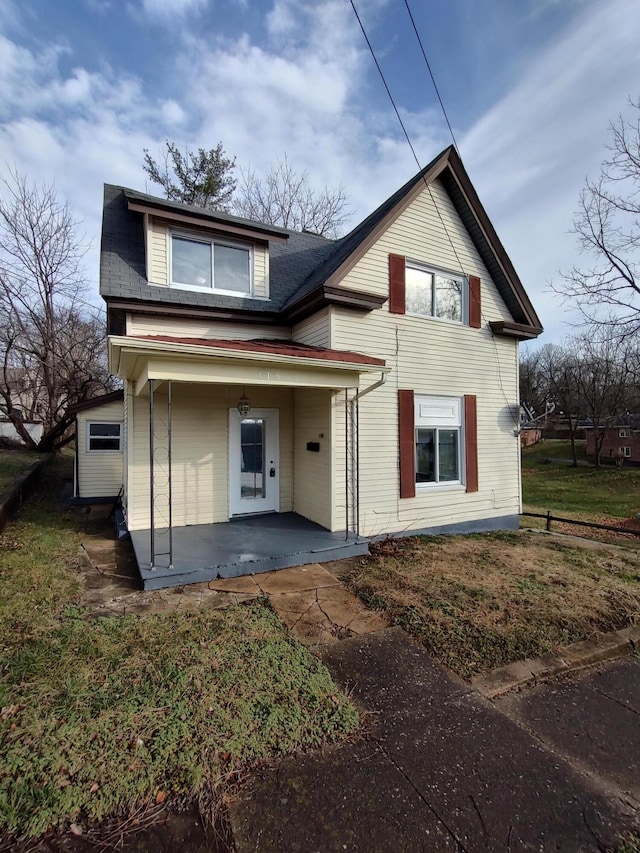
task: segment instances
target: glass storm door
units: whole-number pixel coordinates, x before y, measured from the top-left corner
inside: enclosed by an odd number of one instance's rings
[[[278,409],[252,409],[244,419],[236,410],[230,409],[229,474],[229,516],[237,515],[279,511],[278,419]]]

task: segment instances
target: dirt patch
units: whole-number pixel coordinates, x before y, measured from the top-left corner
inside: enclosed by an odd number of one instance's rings
[[[587,550],[532,533],[519,532],[445,537],[417,537],[397,541],[401,544],[380,543],[377,554],[362,560],[347,580],[351,588],[372,609],[384,611],[389,618],[420,639],[436,659],[467,678],[520,659],[538,656],[564,645],[632,625],[640,612],[640,553],[618,549]]]

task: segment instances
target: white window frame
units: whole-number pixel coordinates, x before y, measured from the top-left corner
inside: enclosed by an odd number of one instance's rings
[[[630,428],[624,428],[624,427],[619,429],[618,436],[620,438],[629,438],[630,436]]]
[[[465,485],[466,459],[465,454],[464,409],[462,397],[450,397],[439,395],[420,394],[414,393],[414,450],[416,486],[416,493],[428,492],[435,490],[462,490]],[[418,482],[417,477],[418,473],[416,445],[419,429],[431,429],[436,430],[435,442],[436,454],[435,461],[436,479],[439,475],[439,459],[437,433],[438,429],[449,430],[456,429],[458,436],[457,448],[458,468],[458,480],[441,482],[437,479],[433,482]],[[431,407],[435,410],[441,408],[441,414],[431,414],[421,411],[421,407]],[[449,410],[450,414],[445,413]]]
[[[253,298],[254,288],[254,247],[250,244],[206,235],[198,233],[169,228],[167,232],[167,279],[169,286],[173,288],[204,293],[214,293],[232,296],[238,298]],[[207,244],[211,247],[211,273],[212,287],[207,287],[173,281],[173,236],[193,242]],[[225,246],[246,251],[249,255],[249,292],[242,292],[215,287],[215,270],[213,257],[216,245]]]
[[[435,276],[438,275],[463,281],[462,282],[462,295],[461,316],[461,320],[452,320],[444,317],[440,317],[433,313],[425,314],[406,310],[406,315],[415,317],[426,318],[458,326],[463,326],[468,325],[469,311],[469,288],[468,277],[460,272],[439,268],[406,258],[405,266],[405,270],[411,269],[428,274],[432,276],[431,285],[432,301],[432,305],[435,306]]]
[[[632,454],[632,450],[631,446],[622,446],[621,449],[625,458],[630,458]]]
[[[95,454],[108,453],[106,454],[122,453],[123,449],[123,421],[96,420],[86,422],[86,444],[85,449],[87,453]],[[91,436],[91,427],[96,425],[107,425],[111,426],[115,425],[119,426],[118,449],[91,448],[91,438],[102,438],[115,439],[115,436]]]

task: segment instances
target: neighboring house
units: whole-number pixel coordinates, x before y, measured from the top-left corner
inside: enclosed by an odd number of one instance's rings
[[[115,503],[123,486],[124,474],[124,421],[123,406],[124,394],[121,389],[71,406],[66,410],[65,420],[73,419],[75,423],[76,446],[73,497],[78,503]]]
[[[596,438],[604,434],[600,454],[601,461],[613,460],[619,464],[628,463],[640,464],[640,414],[629,414],[617,418],[605,426],[598,427],[596,431],[591,427],[586,430],[586,447],[587,455],[595,456],[596,450]]]
[[[520,508],[518,369],[518,342],[541,334],[540,322],[453,148],[447,149],[346,236],[334,241],[167,201],[121,187],[105,186],[100,292],[107,303],[110,369],[123,381],[124,511],[145,586],[153,587],[262,570],[364,552],[367,538],[413,531],[465,531],[517,527]]]
[[[35,442],[39,442],[42,437],[44,429],[43,421],[38,418],[39,413],[34,402],[31,386],[28,380],[28,374],[26,368],[18,367],[8,367],[2,376],[2,381],[6,380],[10,396],[11,404],[17,412],[27,432]],[[0,397],[0,438],[7,439],[13,442],[24,443],[22,438],[16,429],[13,423],[8,417],[8,413],[3,401]]]

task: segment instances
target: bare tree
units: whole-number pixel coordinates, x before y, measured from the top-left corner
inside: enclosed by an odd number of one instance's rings
[[[588,180],[581,194],[574,224],[581,252],[590,259],[587,265],[574,268],[563,276],[563,283],[553,287],[557,292],[574,302],[587,321],[615,328],[620,336],[640,331],[640,98],[628,101],[633,111],[631,119],[620,116],[611,126],[611,143],[607,146],[610,156],[603,161],[599,178],[595,181]]]
[[[601,451],[607,428],[617,422],[628,410],[628,403],[635,390],[634,376],[631,366],[635,357],[635,342],[628,339],[623,341],[607,327],[598,327],[573,339],[572,344],[575,349],[579,369],[576,374],[577,392],[587,415],[591,421],[595,439],[595,454],[594,463],[598,468],[601,464]]]
[[[306,230],[329,238],[338,237],[351,214],[347,204],[347,197],[343,187],[331,188],[326,186],[320,191],[311,186],[308,172],[296,172],[285,154],[277,163],[273,164],[262,179],[252,170],[242,171],[238,190],[239,195],[234,204],[234,212],[246,218],[294,230]]]
[[[85,285],[81,263],[85,251],[80,242],[77,227],[68,204],[59,200],[53,186],[32,186],[25,177],[13,172],[3,183],[3,192],[0,201],[0,407],[26,445],[36,446],[24,423],[25,418],[42,420],[47,433],[60,419],[67,406],[113,386],[105,364],[104,343],[104,322],[84,303]]]
[[[151,156],[148,149],[144,149],[143,169],[152,181],[162,187],[167,199],[208,209],[226,211],[230,209],[232,197],[236,187],[236,181],[232,175],[235,165],[235,158],[231,159],[226,156],[221,142],[214,148],[207,150],[200,147],[196,152],[186,151],[183,155],[176,144],[165,139],[165,147],[159,163]]]

